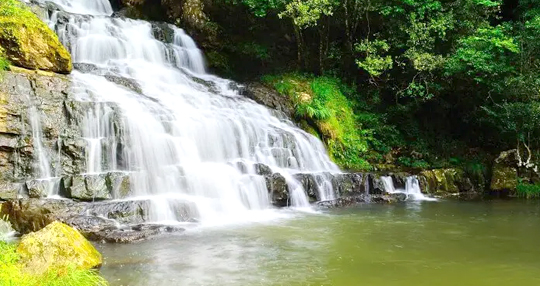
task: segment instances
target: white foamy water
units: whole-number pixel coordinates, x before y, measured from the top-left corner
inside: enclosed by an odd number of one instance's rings
[[[415,176],[410,176],[406,178],[405,189],[396,189],[394,185],[392,177],[388,176],[382,176],[381,179],[385,187],[385,191],[389,193],[403,193],[407,195],[407,199],[411,199],[421,201],[436,201],[437,199],[426,196],[422,193],[419,184],[418,178]]]
[[[293,175],[300,172],[340,172],[339,168],[330,160],[321,141],[293,125],[288,119],[277,116],[266,108],[246,98],[230,87],[232,82],[206,73],[203,55],[194,42],[183,30],[170,25],[153,25],[149,22],[109,17],[112,11],[106,0],[97,1],[53,0],[66,11],[83,15],[52,13],[48,23],[58,34],[60,39],[70,50],[74,63],[91,64],[92,74],[75,70],[72,74],[74,84],[73,91],[79,101],[88,105],[81,123],[81,133],[86,143],[86,173],[100,173],[110,171],[123,171],[129,173],[134,197],[150,198],[152,202],[151,221],[175,221],[178,202],[188,202],[194,206],[194,211],[201,222],[246,219],[250,215],[266,217],[271,206],[269,194],[264,177],[257,175],[254,163],[262,163],[284,176],[291,191],[292,207],[309,208],[309,202],[305,191]],[[320,198],[333,199],[335,195],[331,184],[322,180]]]

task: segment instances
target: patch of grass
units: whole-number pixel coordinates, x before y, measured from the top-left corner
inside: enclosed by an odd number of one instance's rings
[[[108,284],[95,270],[79,270],[74,268],[50,269],[45,274],[37,276],[26,272],[23,267],[19,262],[20,258],[16,251],[16,245],[0,241],[0,285],[4,286],[104,286]]]
[[[17,0],[2,0],[0,3],[0,17],[18,18],[25,19],[23,18],[32,19],[36,16],[23,4],[23,3]]]
[[[285,74],[274,76],[263,76],[262,81],[274,87],[279,93],[289,96],[295,107],[295,115],[297,120],[312,127],[307,130],[315,130],[318,135],[325,143],[332,159],[342,168],[352,170],[368,170],[373,167],[364,159],[368,150],[368,139],[371,135],[371,130],[363,129],[354,113],[352,103],[344,94],[345,87],[338,79],[330,77],[314,77],[309,75],[295,74]]]
[[[527,198],[527,199],[531,199],[536,198],[534,199],[540,198],[540,184],[533,184],[525,182],[524,183],[522,179],[519,179],[518,182],[517,189],[517,193],[518,197]]]
[[[4,71],[8,70],[11,64],[9,60],[7,59],[0,53],[0,71]]]

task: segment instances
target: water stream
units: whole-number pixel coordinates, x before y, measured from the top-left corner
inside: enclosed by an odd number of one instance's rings
[[[336,173],[341,171],[329,158],[321,141],[298,128],[286,118],[240,95],[233,82],[206,73],[203,55],[194,42],[183,30],[170,25],[113,17],[109,1],[53,0],[64,12],[55,9],[49,13],[49,26],[56,31],[60,39],[71,53],[76,69],[71,75],[74,85],[72,91],[80,103],[88,103],[80,127],[86,144],[86,175],[112,171],[129,173],[133,199],[143,198],[153,200],[152,220],[174,222],[177,218],[175,212],[179,202],[189,202],[193,207],[196,217],[203,222],[245,219],[246,212],[271,210],[270,198],[264,178],[256,173],[256,164],[266,164],[272,171],[282,173],[291,191],[292,207],[309,208],[306,192],[294,177],[295,173],[325,172]],[[328,177],[322,177],[320,197],[325,200],[336,198]]]

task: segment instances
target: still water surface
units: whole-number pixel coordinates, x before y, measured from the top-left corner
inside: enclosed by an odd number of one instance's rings
[[[97,245],[106,259],[101,273],[114,285],[368,285],[403,286],[442,285],[540,285],[540,202],[511,201],[464,202],[442,201],[436,202],[416,202],[394,205],[365,205],[353,208],[334,210],[318,214],[280,213],[287,218],[245,225],[199,228],[181,234],[135,244],[120,245],[116,244]]]

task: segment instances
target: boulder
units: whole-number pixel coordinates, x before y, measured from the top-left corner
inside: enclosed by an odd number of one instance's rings
[[[71,56],[59,40],[56,34],[43,22],[23,4],[13,0],[4,0],[0,6],[0,10],[8,9],[13,10],[12,15],[0,16],[0,53],[4,54],[12,64],[29,69],[36,69],[60,73],[71,73],[72,67]],[[6,8],[9,4],[10,8]]]
[[[270,176],[265,176],[267,188],[270,192],[272,203],[277,206],[283,207],[289,205],[289,187],[286,180],[280,173],[275,173]]]
[[[518,179],[517,170],[516,168],[501,166],[503,165],[495,165],[492,171],[492,175],[490,189],[494,191],[515,191],[517,187]]]
[[[44,273],[49,269],[64,269],[68,267],[74,267],[77,269],[91,269],[100,267],[102,264],[102,256],[93,246],[90,242],[85,239],[77,230],[56,220],[39,231],[23,236],[17,249],[17,252],[20,256],[20,262],[25,268],[34,273],[39,274]]]
[[[447,195],[476,190],[470,179],[465,176],[465,172],[461,169],[457,168],[448,168],[446,169],[436,169],[423,171],[418,176],[422,192],[443,196]]]

